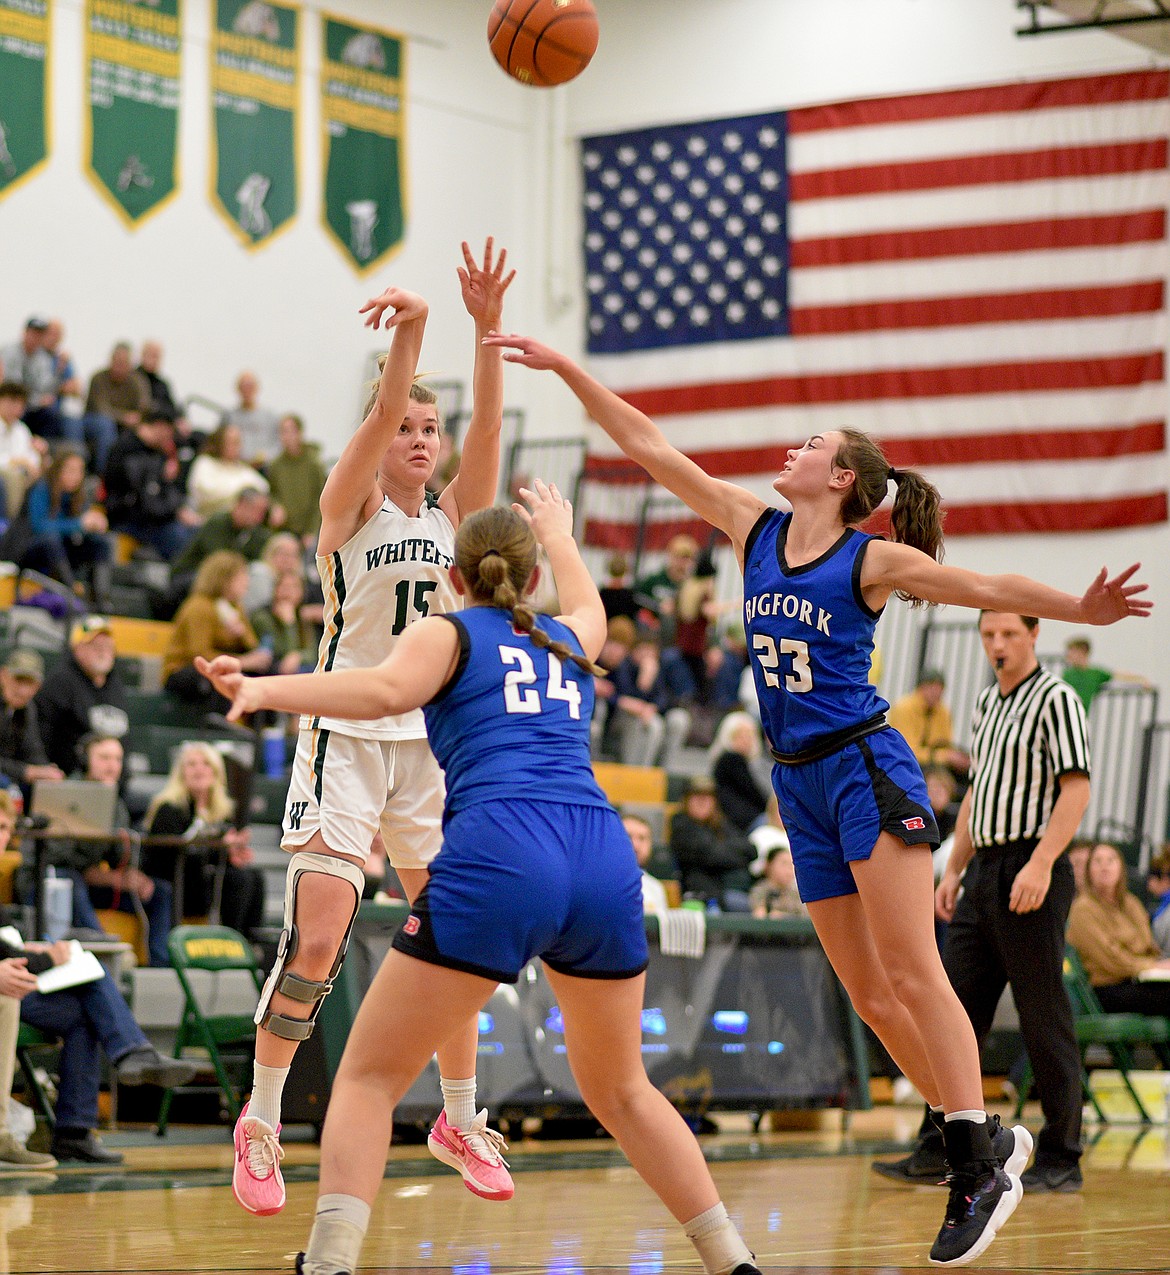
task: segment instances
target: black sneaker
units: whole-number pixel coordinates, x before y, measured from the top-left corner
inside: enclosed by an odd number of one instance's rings
[[[937,1265],[965,1265],[975,1260],[989,1247],[998,1231],[1014,1211],[1023,1194],[1019,1179],[998,1168],[982,1176],[964,1173],[952,1174],[948,1180],[950,1195],[943,1225],[930,1251],[930,1262]]]
[[[1083,1188],[1083,1178],[1079,1163],[1043,1163],[1039,1162],[1022,1175],[1021,1181],[1024,1191],[1037,1193],[1046,1192],[1075,1193]]]
[[[948,1172],[948,1166],[941,1140],[930,1139],[917,1144],[909,1155],[900,1160],[892,1162],[875,1161],[870,1165],[874,1171],[893,1180],[910,1183],[942,1184]]]
[[[992,1115],[990,1119],[991,1123],[990,1136],[995,1155],[1006,1172],[1011,1175],[1021,1176],[1027,1166],[1033,1147],[1033,1139],[1028,1130],[1020,1124],[1009,1128],[1003,1126],[998,1115]]]
[[[296,1256],[295,1269],[296,1275],[304,1275],[305,1267],[305,1254],[301,1252]],[[346,1271],[338,1270],[334,1275],[352,1275],[352,1273]]]

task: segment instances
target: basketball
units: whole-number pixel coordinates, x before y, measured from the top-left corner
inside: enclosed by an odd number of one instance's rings
[[[577,76],[588,64],[597,48],[599,32],[597,17],[592,0],[498,0],[489,16],[488,33],[490,48],[497,62],[513,78],[527,85],[549,87],[565,83]]]

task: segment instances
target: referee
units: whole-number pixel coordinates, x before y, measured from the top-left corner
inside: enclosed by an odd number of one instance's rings
[[[1089,752],[1084,708],[1073,688],[1042,670],[1034,652],[1040,624],[1034,617],[984,611],[979,620],[980,638],[996,680],[978,699],[974,713],[970,787],[960,807],[951,856],[936,893],[936,913],[948,926],[943,955],[945,969],[983,1046],[1005,984],[1011,986],[1044,1117],[1033,1166],[1021,1176],[1025,1191],[1076,1191],[1080,1189],[1081,1069],[1071,1010],[1062,980],[1066,924],[1075,889],[1072,868],[1064,855],[1089,802]],[[913,1181],[934,1177],[942,1159],[942,1137],[926,1118],[916,1148],[904,1161],[874,1166],[886,1175]]]

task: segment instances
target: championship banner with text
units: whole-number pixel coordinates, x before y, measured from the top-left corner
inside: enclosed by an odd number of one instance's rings
[[[298,181],[296,140],[299,85],[299,41],[298,10],[263,0],[216,0],[211,55],[213,114],[212,202],[243,243],[250,248],[264,246],[295,217]]]
[[[88,142],[85,149],[87,171],[95,186],[131,228],[159,209],[177,192],[177,138],[180,89],[180,0],[87,0],[85,14]]]
[[[48,159],[48,129],[46,109],[49,51],[49,0],[0,0],[0,198],[35,171]]]
[[[404,119],[402,102],[405,73],[405,42],[402,36],[324,15],[321,93],[325,173],[322,216],[324,225],[358,273],[368,273],[403,242],[405,211],[402,187]]]

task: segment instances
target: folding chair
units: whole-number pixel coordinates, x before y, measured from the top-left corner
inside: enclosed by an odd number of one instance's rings
[[[1143,1123],[1154,1122],[1128,1075],[1134,1068],[1133,1046],[1146,1045],[1152,1048],[1164,1068],[1170,1069],[1170,1019],[1137,1013],[1108,1013],[1103,1010],[1077,952],[1071,945],[1066,945],[1063,974],[1063,980],[1073,1010],[1075,1031],[1080,1051],[1083,1093],[1103,1124],[1109,1121],[1089,1083],[1085,1059],[1089,1046],[1100,1045],[1107,1049],[1125,1087],[1134,1103]],[[1032,1088],[1034,1077],[1029,1062],[1021,1082],[1015,1115],[1018,1119]]]
[[[26,1089],[38,1112],[48,1123],[50,1130],[55,1129],[55,1113],[36,1071],[36,1067],[31,1050],[55,1048],[59,1043],[56,1039],[23,1022],[19,1026],[16,1054],[24,1078]]]
[[[184,1004],[173,1055],[181,1058],[188,1047],[201,1046],[207,1053],[233,1124],[239,1118],[241,1103],[239,1086],[231,1079],[225,1060],[248,1064],[252,1057],[256,1030],[252,1016],[263,985],[254,951],[245,937],[227,926],[176,926],[168,936],[169,956],[183,992]],[[245,1013],[240,1009],[239,985],[232,989],[222,975],[235,971],[246,971],[256,996]],[[165,1136],[173,1093],[170,1089],[163,1096],[157,1126],[158,1136]],[[199,971],[208,972],[211,986],[197,976]],[[217,1005],[231,1001],[221,1011]]]

